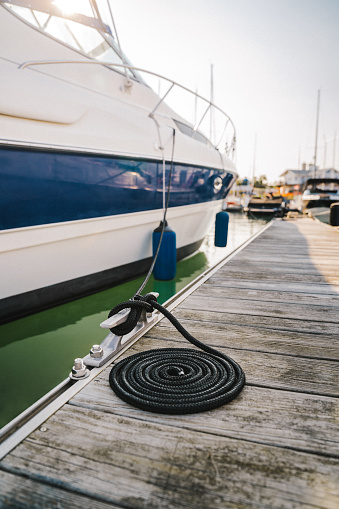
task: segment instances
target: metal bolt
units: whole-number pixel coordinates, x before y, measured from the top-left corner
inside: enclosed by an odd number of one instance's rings
[[[90,356],[94,358],[101,358],[103,355],[103,350],[101,346],[99,345],[93,345],[90,351]]]
[[[80,370],[83,369],[84,366],[82,358],[76,358],[74,361],[74,367],[72,367],[76,370]]]
[[[76,358],[74,361],[74,365],[70,374],[70,378],[74,379],[78,379],[85,378],[89,375],[89,371],[84,364],[82,358]]]

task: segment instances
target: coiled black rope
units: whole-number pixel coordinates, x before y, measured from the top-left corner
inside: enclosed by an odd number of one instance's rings
[[[119,397],[126,402],[147,411],[169,414],[185,414],[206,411],[216,408],[233,400],[241,391],[245,383],[245,375],[241,367],[231,358],[197,340],[187,331],[169,311],[158,303],[155,296],[150,293],[143,296],[137,295],[134,299],[120,304],[111,310],[109,317],[124,309],[131,309],[131,319],[119,326],[111,329],[113,333],[121,335],[123,329],[125,334],[133,330],[143,309],[152,312],[155,308],[165,315],[184,337],[204,352],[186,348],[174,349],[170,348],[151,350],[133,355],[115,364],[110,372],[109,379],[110,386]]]

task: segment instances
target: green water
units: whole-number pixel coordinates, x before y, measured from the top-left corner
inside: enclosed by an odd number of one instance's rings
[[[93,344],[101,343],[107,332],[98,326],[105,319],[110,309],[119,303],[132,297],[143,281],[141,277],[110,289],[1,326],[0,331],[1,366],[0,377],[0,427],[2,427],[67,377],[72,367],[74,358],[86,356]],[[162,303],[183,288],[205,270],[219,261],[263,227],[266,221],[254,221],[241,214],[232,213],[230,217],[228,244],[226,248],[214,248],[214,230],[207,236],[199,252],[193,256],[178,263],[176,279],[168,282],[155,281],[152,276],[143,293],[156,290],[160,295],[158,302]]]

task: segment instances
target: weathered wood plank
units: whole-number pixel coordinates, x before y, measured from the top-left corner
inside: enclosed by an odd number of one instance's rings
[[[48,508],[83,509],[90,507],[93,509],[123,509],[127,506],[123,506],[99,501],[94,498],[89,499],[87,496],[68,491],[60,487],[54,486],[49,483],[46,484],[40,480],[36,481],[4,471],[0,471],[0,507],[3,509],[44,509]]]
[[[282,285],[280,281],[274,281],[252,280],[244,278],[240,279],[233,279],[230,277],[221,278],[217,275],[213,276],[204,283],[205,287],[212,285],[233,288],[254,289],[272,291],[276,291],[278,287],[280,293],[284,292],[293,293],[297,295],[306,293],[313,296],[324,295],[327,299],[331,296],[338,297],[339,295],[339,285],[334,286],[326,282],[319,283],[305,282],[299,282],[289,281]]]
[[[263,243],[259,241],[257,241],[247,247],[245,251],[240,252],[239,256],[244,257],[255,256],[259,261],[268,256],[278,260],[280,259],[280,256],[286,256],[288,253],[290,261],[292,261],[302,258],[300,257],[310,258],[332,260],[335,264],[337,261],[336,256],[338,252],[338,246],[333,244],[332,242],[315,247],[311,247],[307,245],[298,247],[293,243],[293,251],[290,250],[290,243],[286,242],[283,246],[277,246],[269,242]]]
[[[307,232],[293,234],[289,231],[281,231],[281,227],[278,223],[263,233],[250,245],[250,251],[257,251],[261,249],[263,254],[268,250],[279,254],[287,251],[289,246],[293,245],[293,251],[290,253],[297,256],[299,252],[305,254],[314,253],[321,253],[334,252],[337,248],[339,240],[338,239],[338,233],[328,236],[328,232],[318,232],[316,236],[311,235]]]
[[[283,448],[264,445],[231,438],[117,416],[83,408],[67,405],[46,422],[47,432],[36,432],[3,461],[6,466],[30,477],[56,483],[71,491],[77,489],[90,496],[99,492],[105,501],[137,508],[182,508],[203,509],[215,507],[252,507],[290,509],[310,508],[317,509],[336,509],[339,501],[339,460]],[[70,429],[77,430],[72,435]]]
[[[314,246],[310,246],[306,241],[303,245],[293,242],[293,251],[289,251],[290,247],[290,240],[289,235],[285,243],[281,245],[277,245],[276,243],[272,243],[271,239],[267,239],[266,241],[262,241],[260,237],[256,239],[254,243],[251,244],[246,247],[246,253],[253,253],[259,256],[270,254],[279,257],[281,253],[289,253],[292,260],[297,257],[304,256],[317,256],[321,258],[326,257],[335,258],[338,248],[335,242],[331,241],[327,242],[322,239],[320,245],[318,237],[318,244]],[[239,255],[246,254],[240,252]]]
[[[316,294],[304,292],[305,293],[295,293],[285,288],[284,291],[280,291],[280,286],[276,285],[275,289],[270,290],[258,289],[249,289],[235,288],[225,284],[224,279],[220,285],[215,280],[214,284],[205,285],[194,293],[198,295],[218,297],[222,300],[235,297],[238,299],[262,301],[277,302],[283,306],[287,303],[314,305],[333,307],[339,312],[339,293]]]
[[[334,360],[339,360],[339,332],[337,336],[326,334],[319,335],[302,332],[282,331],[275,329],[243,324],[239,325],[224,323],[217,323],[209,322],[207,327],[203,320],[194,319],[180,319],[181,323],[193,336],[202,341],[217,349],[221,346],[228,348],[232,348],[271,353],[275,353],[319,359]],[[148,338],[152,338],[157,345],[159,339],[168,338],[185,343],[180,333],[166,320],[162,320],[155,329],[150,330],[147,335]]]
[[[300,394],[285,391],[246,386],[239,397],[227,405],[211,411],[198,414],[181,416],[170,416],[141,411],[119,399],[112,391],[108,382],[109,368],[97,378],[95,383],[88,386],[71,400],[70,404],[94,410],[172,426],[185,429],[196,430],[220,436],[244,439],[253,442],[269,445],[276,445],[302,451],[321,454],[339,458],[339,399],[316,395]],[[324,414],[326,418],[324,423]]]
[[[330,276],[337,276],[339,272],[339,265],[332,263],[317,263],[310,261],[302,263],[296,263],[282,259],[275,261],[273,261],[268,258],[257,263],[255,259],[252,258],[248,259],[238,259],[236,263],[231,263],[230,261],[229,267],[233,268],[236,266],[246,266],[248,271],[255,267],[260,270],[279,273],[282,271],[289,273],[299,273],[302,275],[322,275],[323,277]]]
[[[328,323],[338,324],[338,311],[337,307],[299,304],[286,302],[280,305],[279,302],[248,300],[245,301],[237,298],[236,291],[233,298],[226,298],[222,299],[209,295],[203,296],[204,288],[198,290],[184,301],[180,307],[198,310],[202,310],[217,311],[221,313],[234,313],[252,315],[260,315],[268,317],[272,317],[291,318],[301,320],[310,320],[311,316],[313,321],[320,321]]]
[[[269,329],[285,331],[314,333],[315,334],[329,334],[338,335],[338,324],[333,322],[305,320],[301,320],[294,318],[274,316],[269,316],[250,314],[242,314],[238,312],[230,312],[229,310],[221,312],[215,310],[211,311],[202,309],[193,309],[182,305],[175,309],[175,316],[179,319],[191,319],[206,322],[205,327],[208,327],[208,322],[224,324],[232,324],[264,327]]]
[[[218,277],[222,278],[226,280],[229,278],[233,280],[236,279],[243,279],[261,282],[262,281],[272,281],[284,283],[288,282],[297,283],[328,284],[333,285],[336,289],[339,285],[339,275],[326,275],[318,273],[308,274],[299,273],[297,272],[289,273],[282,271],[274,271],[258,267],[254,269],[246,267],[244,264],[233,264],[229,263],[218,271]]]
[[[259,264],[263,262],[274,263],[281,263],[282,261],[293,264],[301,264],[322,263],[325,265],[332,264],[337,267],[338,261],[337,259],[338,247],[334,249],[329,246],[327,249],[322,250],[307,250],[305,249],[295,250],[293,245],[286,244],[285,248],[278,251],[267,246],[256,246],[256,249],[251,249],[243,251],[239,253],[239,259],[257,261]],[[293,252],[288,251],[293,248]]]
[[[224,269],[229,273],[236,269],[246,272],[244,273],[251,272],[262,271],[268,274],[285,274],[303,276],[305,279],[310,276],[322,278],[325,283],[329,277],[338,278],[338,270],[335,266],[333,269],[330,265],[323,266],[320,264],[316,266],[313,264],[299,266],[292,264],[284,264],[276,262],[257,264],[253,260],[241,259],[240,258],[235,261],[231,260]],[[221,271],[222,276],[223,271]]]

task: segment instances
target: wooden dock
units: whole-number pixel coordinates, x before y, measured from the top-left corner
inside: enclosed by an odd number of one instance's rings
[[[275,509],[339,509],[339,231],[306,218],[276,221],[215,273],[175,309],[174,314],[194,336],[234,358],[245,370],[247,383],[240,396],[229,404],[208,412],[183,416],[168,416],[141,411],[119,400],[109,387],[107,368],[0,461],[0,508],[69,508],[188,509],[244,508]],[[122,356],[154,348],[190,346],[165,318]]]

